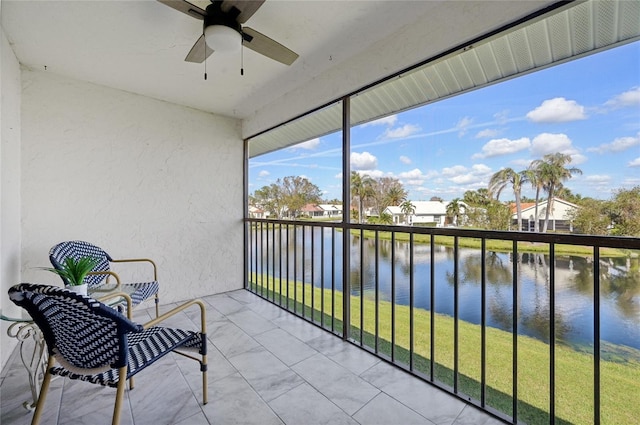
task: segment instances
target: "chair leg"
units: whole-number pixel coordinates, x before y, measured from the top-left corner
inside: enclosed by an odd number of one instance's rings
[[[208,381],[206,368],[203,372],[203,377],[202,375],[203,383],[203,404],[207,404],[208,402]],[[206,363],[205,364],[205,369],[206,367]],[[206,362],[206,358],[205,361]]]
[[[156,292],[155,299],[156,318],[157,317],[159,317],[159,296]]]
[[[119,368],[119,377],[117,389],[116,394],[116,400],[115,404],[113,417],[112,421],[112,425],[118,425],[120,421],[121,411],[121,407],[124,397],[124,393],[127,381],[126,377],[127,373],[127,366]]]
[[[49,370],[54,364],[54,360],[52,356],[49,356],[48,360],[45,374],[40,391],[36,407],[31,423],[33,425],[38,425],[41,418],[47,394],[52,376]]]

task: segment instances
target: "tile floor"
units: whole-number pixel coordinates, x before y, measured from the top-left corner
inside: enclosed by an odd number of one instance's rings
[[[294,425],[339,424],[501,424],[496,419],[382,361],[374,356],[244,290],[202,298],[207,305],[207,330],[209,338],[209,404],[202,405],[201,377],[197,363],[177,355],[167,356],[157,364],[137,375],[134,389],[126,392],[121,421],[122,425],[201,424],[290,424]],[[42,424],[108,424],[111,420],[115,390],[57,377],[52,382],[42,420]],[[3,425],[30,424],[31,415],[21,405],[30,395],[27,379],[18,355],[14,354],[2,373],[0,391],[1,412],[0,421]],[[171,319],[171,326],[195,329],[193,323],[199,320],[198,309],[192,309]],[[141,323],[149,319],[153,309],[136,311],[134,319]],[[173,307],[167,304],[162,311]]]

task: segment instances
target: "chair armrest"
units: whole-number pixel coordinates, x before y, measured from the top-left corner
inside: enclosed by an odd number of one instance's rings
[[[204,302],[198,299],[194,299],[176,307],[175,308],[144,324],[142,328],[147,329],[156,325],[179,312],[183,311],[185,309],[194,305],[199,305],[201,312],[201,333],[206,335],[206,308]]]
[[[147,262],[151,264],[153,268],[154,280],[155,281],[157,281],[157,268],[156,264],[153,260],[145,258],[134,258],[132,259],[112,259],[111,262],[116,263],[137,262]]]
[[[108,278],[109,276],[113,276],[117,282],[115,287],[114,288],[106,289],[97,289],[92,292],[110,292],[121,288],[121,282],[119,276],[115,273],[111,271],[95,271],[93,272],[86,273],[89,275],[107,275],[107,284],[108,282]]]

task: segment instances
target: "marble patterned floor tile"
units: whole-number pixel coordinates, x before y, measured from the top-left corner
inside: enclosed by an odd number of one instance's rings
[[[200,411],[203,400],[196,398],[189,385],[172,356],[166,356],[139,373],[135,378],[135,389],[127,391],[132,407],[133,416],[136,424],[158,424],[165,423],[169,424],[177,422]]]
[[[222,379],[237,372],[233,365],[214,347],[209,344],[207,355],[207,377],[209,383]],[[185,379],[194,393],[196,394],[197,398],[200,402],[202,391],[202,374],[199,363],[182,355],[174,354],[173,357]]]
[[[217,295],[213,296],[204,298],[204,301],[221,313],[226,315],[242,310],[246,308],[245,304],[238,301],[232,298],[227,295]]]
[[[256,336],[255,339],[285,364],[290,366],[316,354],[317,351],[287,332],[281,329],[275,329]]]
[[[274,304],[265,300],[259,299],[258,301],[248,304],[247,303],[247,307],[256,313],[268,320],[273,320],[291,314]],[[255,298],[258,298],[254,295],[251,295]]]
[[[240,374],[235,374],[211,384],[209,392],[209,403],[201,408],[211,424],[238,425],[281,425],[282,421],[278,417]]]
[[[262,299],[254,294],[248,291],[244,290],[236,290],[225,293],[225,295],[241,303],[245,304],[258,303],[262,301]]]
[[[243,331],[236,325],[229,321],[220,324],[216,329],[208,330],[208,338],[212,343],[222,354],[228,358],[261,346],[261,345]]]
[[[345,343],[342,339],[337,336],[332,335],[322,336],[308,341],[308,344],[332,360],[348,369],[354,373],[359,375],[380,362],[381,360],[372,354],[350,343]]]
[[[473,406],[467,405],[453,423],[453,425],[500,425],[504,423],[502,421],[487,414]]]
[[[495,425],[500,421],[354,346],[245,290],[204,297],[207,308],[208,366],[209,404],[202,405],[202,376],[197,362],[172,353],[137,375],[135,389],[126,391],[122,414],[122,425],[173,425],[238,424],[255,425],[302,424],[378,424],[392,418],[390,423],[425,423],[421,416],[439,424],[471,425]],[[51,383],[41,423],[54,425],[111,423],[116,390],[56,376]],[[0,424],[19,425],[30,423],[32,415],[22,407],[22,402],[30,398],[27,376],[15,351],[1,372],[0,401]],[[166,324],[197,329],[200,319],[198,307],[180,313]],[[146,303],[147,308],[134,309],[134,320],[143,323],[156,316],[153,303]],[[161,306],[161,312],[169,311],[176,303]]]
[[[422,381],[395,367],[381,362],[362,374],[361,377],[375,386],[436,424],[452,424],[465,407],[465,403],[451,395],[427,383]]]
[[[62,424],[95,425],[111,423],[114,411],[116,398],[116,389],[76,380],[64,379],[64,390],[59,411],[58,423]],[[124,398],[120,411],[122,425],[133,424],[133,418],[131,412],[131,406],[128,396],[128,391],[125,391]]]
[[[341,409],[329,400],[322,394],[308,384],[305,383],[296,387],[288,392],[273,400],[269,404],[272,408],[286,424],[291,425],[305,424],[310,425],[355,425],[359,424]]]
[[[207,420],[206,416],[203,412],[199,412],[192,416],[186,418],[172,425],[210,425],[209,421]]]
[[[352,415],[377,395],[380,391],[376,388],[347,369],[337,364],[320,353],[293,366],[292,369],[311,385],[322,393],[330,400],[344,410],[347,414]]]
[[[233,357],[229,358],[229,360],[239,372],[243,376],[262,398],[268,401],[277,397],[302,383],[302,379],[275,356],[263,347],[239,354]]]
[[[228,319],[230,320],[250,336],[254,336],[276,328],[274,324],[260,316],[248,308],[247,310],[243,310],[227,315]]]
[[[297,338],[304,342],[306,342],[325,334],[326,332],[320,328],[297,317],[292,314],[287,314],[287,315],[273,320],[272,322],[277,326],[285,330]]]
[[[380,393],[355,414],[353,418],[361,424],[374,425],[400,424],[405,425],[433,425],[435,424],[413,410],[384,393]]]

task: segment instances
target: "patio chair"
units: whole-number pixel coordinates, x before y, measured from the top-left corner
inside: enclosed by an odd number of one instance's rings
[[[159,317],[159,288],[156,264],[151,260],[146,258],[124,259],[114,259],[101,248],[90,243],[76,240],[62,242],[52,247],[49,253],[50,261],[54,268],[60,270],[67,256],[77,260],[83,257],[92,257],[98,260],[97,264],[85,279],[90,292],[94,298],[101,298],[97,292],[106,292],[121,291],[130,296],[134,307],[155,295],[156,317]],[[132,263],[135,262],[149,262],[153,268],[153,280],[148,282],[128,283],[122,283],[120,277],[110,269],[110,263]],[[115,286],[109,283],[110,276],[116,280]],[[64,284],[69,284],[63,277]]]
[[[204,304],[199,300],[193,300],[175,308],[143,325],[132,322],[116,310],[89,297],[55,286],[22,283],[9,289],[9,297],[15,304],[26,309],[43,334],[49,355],[47,367],[31,425],[38,424],[42,415],[48,389],[53,375],[58,375],[95,384],[117,388],[112,424],[118,424],[127,380],[170,352],[181,354],[200,363],[203,385],[203,404],[207,403],[206,321]],[[160,322],[194,304],[201,308],[201,332],[155,326]],[[196,352],[202,356],[195,357]],[[131,380],[130,389],[134,386]]]

